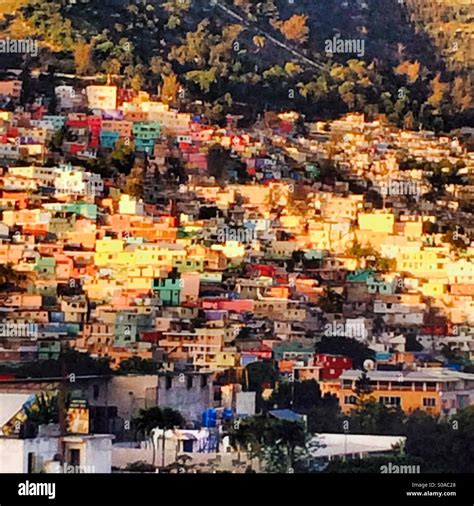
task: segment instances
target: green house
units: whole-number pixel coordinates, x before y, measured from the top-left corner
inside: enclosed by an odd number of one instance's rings
[[[180,259],[174,258],[172,266],[176,268],[179,273],[188,272],[202,272],[204,267],[204,260],[201,258],[192,258]]]
[[[54,257],[40,257],[36,260],[35,271],[41,275],[48,276],[52,276],[55,274],[56,266],[56,261]]]
[[[156,278],[153,282],[153,290],[166,305],[179,305],[180,303],[181,296],[182,280],[178,278],[168,278],[164,279],[160,278]]]
[[[52,339],[43,340],[39,341],[38,346],[38,356],[39,360],[47,360],[52,359],[57,360],[61,351],[61,342],[58,340]]]
[[[347,275],[346,281],[349,282],[358,282],[367,283],[368,279],[373,279],[374,270],[373,272],[371,269],[362,269],[364,270],[360,270],[349,273]]]

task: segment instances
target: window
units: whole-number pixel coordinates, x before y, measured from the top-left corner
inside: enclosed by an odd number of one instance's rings
[[[28,455],[28,468],[27,473],[30,474],[35,472],[36,464],[36,457],[35,453],[31,452],[29,452]]]
[[[436,399],[434,398],[423,398],[423,406],[426,407],[435,407],[436,405]]]
[[[349,404],[354,405],[357,403],[357,399],[356,396],[352,395],[348,396],[345,396],[344,401],[345,404]]]
[[[387,397],[383,396],[379,398],[379,402],[387,406],[399,406],[401,405],[401,401],[400,397]]]
[[[188,377],[187,375],[187,389],[192,389],[193,385],[193,378],[190,374]]]
[[[193,440],[184,440],[183,443],[183,452],[186,453],[192,453],[193,451]]]
[[[100,388],[99,385],[95,385],[97,384],[93,385],[93,396],[94,400],[97,400],[99,397],[100,392]]]
[[[69,454],[69,464],[75,466],[79,466],[80,464],[80,450],[78,449],[70,449]]]
[[[166,376],[165,381],[166,389],[171,389],[172,385],[172,377],[170,376]]]

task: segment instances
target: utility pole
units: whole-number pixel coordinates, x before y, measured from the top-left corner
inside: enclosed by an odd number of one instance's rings
[[[162,463],[161,468],[164,469],[165,465],[165,439],[166,441],[165,433],[166,429],[164,428],[163,427],[162,444]]]
[[[64,439],[67,433],[66,404],[66,380],[67,376],[66,369],[66,365],[64,361],[64,357],[62,351],[62,346],[61,349],[60,356],[61,378],[59,387],[58,400],[58,414],[59,418],[60,434],[58,442],[58,452],[61,456],[62,461],[61,463],[63,467],[65,465],[66,455],[65,447],[64,443]]]

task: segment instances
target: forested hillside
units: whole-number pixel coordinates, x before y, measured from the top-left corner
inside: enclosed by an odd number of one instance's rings
[[[248,0],[166,0],[131,3],[108,0],[74,4],[58,0],[11,0],[18,7],[3,13],[2,32],[11,37],[38,37],[41,41],[42,50],[36,59],[31,57],[27,65],[42,71],[96,75],[104,81],[107,73],[114,80],[138,89],[144,88],[154,92],[159,88],[165,100],[189,107],[190,99],[203,101],[203,112],[214,119],[222,119],[227,112],[259,113],[268,108],[297,109],[312,117],[333,117],[348,111],[363,111],[371,116],[378,113],[386,114],[390,121],[409,128],[428,127],[439,131],[472,123],[472,56],[469,45],[457,30],[470,30],[469,6],[457,2],[457,7],[418,0],[266,0],[259,2]],[[363,41],[363,52],[326,52],[326,43],[335,37],[347,41]],[[3,55],[2,60],[9,58],[8,65],[17,67],[23,63],[12,56]]]

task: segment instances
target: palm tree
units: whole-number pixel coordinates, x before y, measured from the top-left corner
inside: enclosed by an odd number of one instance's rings
[[[234,422],[229,432],[231,445],[237,449],[246,448],[249,458],[258,458],[259,464],[265,460],[267,469],[271,472],[291,472],[300,457],[297,453],[307,450],[306,431],[303,423],[255,416],[250,418]]]
[[[155,465],[156,457],[156,450],[154,437],[154,431],[157,429],[163,429],[162,467],[164,467],[165,445],[165,431],[174,428],[183,426],[185,422],[184,418],[178,411],[168,408],[153,407],[148,409],[140,410],[139,416],[132,421],[133,426],[135,427],[136,435],[143,434],[145,438],[151,439],[153,452],[153,465]]]

